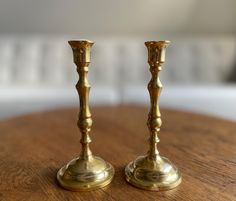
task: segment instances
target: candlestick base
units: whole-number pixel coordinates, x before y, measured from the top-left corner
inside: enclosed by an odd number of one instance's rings
[[[87,160],[85,160],[80,158],[76,158],[71,161],[65,166],[60,169],[57,174],[57,179],[60,185],[64,188],[68,190],[75,191],[82,191],[95,190],[95,189],[103,187],[107,185],[111,182],[114,175],[114,170],[113,166],[109,163],[108,163],[99,157],[93,156],[92,156]]]
[[[174,188],[180,184],[181,182],[181,174],[178,170],[167,158],[158,156],[155,160],[150,159],[146,156],[139,156],[136,160],[128,164],[125,169],[126,179],[129,183],[136,187],[148,190],[157,191],[168,190]]]

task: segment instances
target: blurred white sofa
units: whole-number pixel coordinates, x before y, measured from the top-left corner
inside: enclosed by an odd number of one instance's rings
[[[74,86],[78,79],[75,66],[72,62],[72,52],[66,40],[73,38],[72,36],[57,36],[53,37],[41,36],[0,36],[0,117],[3,118],[30,112],[34,111],[74,105],[78,105],[78,97]],[[236,65],[235,55],[236,51],[236,42],[234,37],[220,37],[174,38],[171,45],[167,48],[167,60],[161,73],[161,78],[164,88],[161,98],[161,104],[165,106],[184,109],[216,115],[236,120],[236,85],[226,85],[226,82]],[[90,66],[89,79],[92,86],[90,100],[91,104],[95,105],[104,104],[108,105],[123,104],[148,104],[149,98],[146,86],[150,78],[150,74],[148,70],[146,47],[144,45],[145,38],[92,38],[95,42],[92,52],[92,61]]]

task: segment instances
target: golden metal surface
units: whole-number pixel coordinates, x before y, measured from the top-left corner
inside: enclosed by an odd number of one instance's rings
[[[79,157],[72,160],[65,166],[60,169],[57,174],[57,179],[59,183],[63,188],[74,191],[81,191],[92,190],[106,186],[110,183],[114,175],[114,170],[113,166],[105,161],[99,157],[93,155],[89,147],[89,144],[91,141],[89,134],[92,124],[92,120],[90,110],[88,104],[89,100],[89,96],[90,86],[87,79],[88,67],[90,63],[90,52],[91,48],[94,43],[85,39],[80,41],[68,41],[73,51],[74,62],[77,67],[77,71],[79,75],[79,82],[75,85],[79,95],[80,101],[80,110],[77,124],[81,132],[82,136],[80,141],[82,146],[82,149]]]
[[[162,69],[162,65],[165,61],[165,54],[166,48],[170,42],[168,41],[149,41],[144,43],[148,50],[148,62],[150,66],[150,70],[152,77],[148,85],[148,88],[150,96],[150,105],[151,105],[148,117],[147,125],[149,129],[150,134],[149,145],[150,145],[149,150],[146,155],[140,156],[135,160],[128,164],[125,169],[126,180],[133,185],[139,188],[150,190],[158,191],[171,189],[175,187],[181,183],[181,174],[175,166],[166,158],[159,155],[157,148],[157,144],[159,140],[158,134],[162,123],[161,119],[161,115],[158,102],[162,87],[162,85],[159,79],[159,73]]]

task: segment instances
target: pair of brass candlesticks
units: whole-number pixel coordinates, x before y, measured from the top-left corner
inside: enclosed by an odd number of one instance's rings
[[[112,180],[115,172],[113,166],[99,157],[93,155],[89,147],[90,139],[89,134],[92,124],[91,114],[88,106],[90,86],[87,78],[88,68],[90,61],[90,52],[93,42],[86,40],[81,40],[77,41],[68,41],[73,51],[74,61],[77,67],[77,71],[79,75],[79,80],[76,86],[80,100],[80,110],[77,124],[81,132],[82,136],[80,141],[82,145],[82,149],[79,157],[72,160],[65,166],[60,169],[57,174],[57,179],[60,185],[66,189],[74,191],[91,190],[103,187],[109,184]],[[158,76],[162,65],[165,61],[165,54],[166,48],[170,42],[168,41],[149,41],[144,43],[148,50],[148,62],[150,66],[150,70],[152,77],[148,85],[151,106],[149,112],[147,124],[149,129],[150,135],[149,143],[150,145],[149,150],[146,155],[140,156],[135,160],[128,164],[125,169],[126,180],[133,185],[143,189],[158,191],[172,189],[181,183],[181,175],[177,168],[166,158],[160,156],[157,148],[157,144],[159,141],[158,135],[162,123],[158,100],[159,98],[162,86]]]

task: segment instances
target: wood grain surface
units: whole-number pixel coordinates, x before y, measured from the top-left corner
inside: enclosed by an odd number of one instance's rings
[[[76,126],[77,115],[78,109],[73,108],[37,113],[0,122],[0,201],[7,201],[160,201],[164,200],[197,201],[207,201],[236,200],[236,124],[225,120],[183,112],[167,110],[162,110],[163,122],[160,137],[159,150],[161,154],[169,158],[181,170],[183,177],[182,185],[172,190],[161,192],[154,192],[138,189],[126,183],[124,176],[124,168],[128,162],[147,151],[147,140],[149,136],[146,124],[148,109],[134,106],[120,106],[118,107],[106,107],[92,108],[94,124],[91,131],[92,141],[91,146],[94,154],[102,157],[114,165],[116,172],[113,182],[108,186],[99,190],[87,192],[70,192],[59,187],[56,181],[56,174],[59,168],[78,155],[80,151],[80,134]]]

